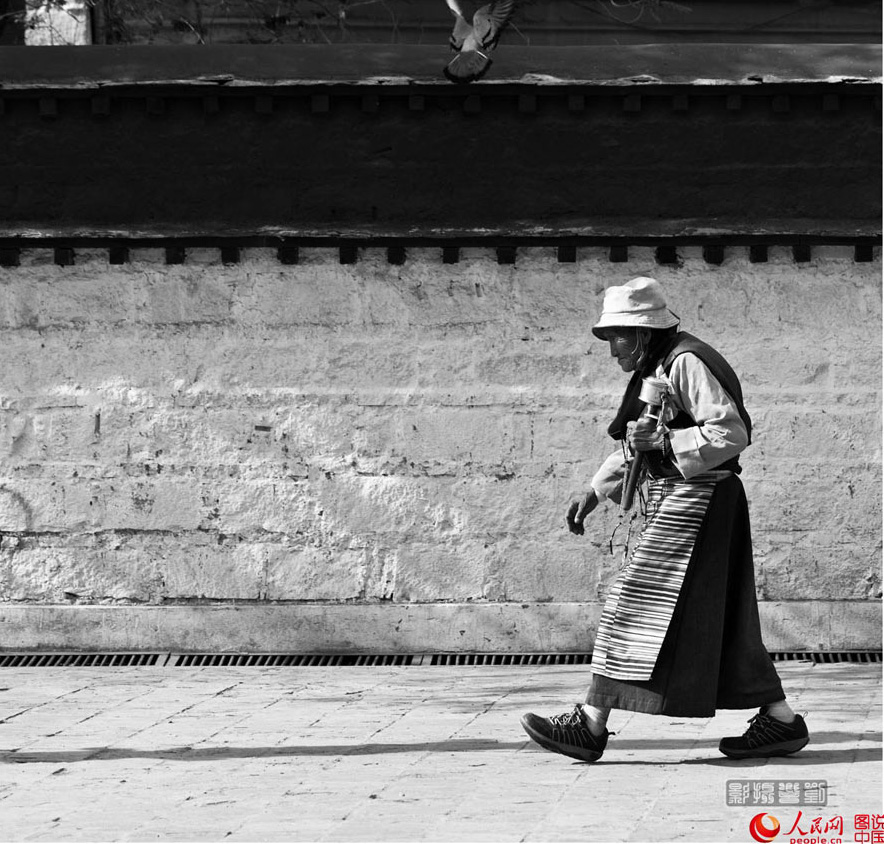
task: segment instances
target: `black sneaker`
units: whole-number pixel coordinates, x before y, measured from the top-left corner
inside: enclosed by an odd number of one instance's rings
[[[797,714],[791,723],[785,723],[768,714],[767,706],[749,720],[750,727],[741,737],[726,737],[721,740],[719,747],[720,752],[731,758],[740,759],[755,757],[783,756],[798,751],[808,743],[810,737],[803,717]]]
[[[588,720],[578,704],[572,712],[548,718],[541,717],[532,713],[522,716],[521,724],[529,736],[538,744],[545,749],[587,762],[594,762],[602,756],[610,732],[606,730],[601,736],[594,736],[590,730]]]

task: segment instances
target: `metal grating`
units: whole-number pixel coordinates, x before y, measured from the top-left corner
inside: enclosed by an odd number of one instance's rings
[[[591,662],[592,652],[570,653],[525,653],[519,654],[477,653],[405,654],[344,654],[238,653],[234,654],[204,653],[94,653],[0,652],[0,668],[95,667],[140,667],[149,666],[175,668],[234,667],[371,667],[394,666],[542,666],[585,665]],[[882,663],[882,651],[776,651],[769,654],[774,661],[808,661],[816,664],[829,663]]]
[[[325,667],[348,666],[383,666],[420,664],[421,657],[412,655],[376,655],[272,654],[220,654],[204,653],[202,654],[178,654],[172,655],[171,667],[251,666],[264,667]]]
[[[166,655],[157,653],[44,653],[0,653],[0,668],[13,667],[127,667],[156,665],[161,659],[166,659]]]
[[[820,651],[808,652],[784,651],[786,652],[774,652],[770,654],[774,661],[808,660],[818,664],[823,663],[841,663],[845,662],[858,663],[882,663],[882,651],[851,651],[829,652]]]
[[[442,666],[461,665],[506,666],[584,664],[591,662],[592,653],[539,654],[437,654],[429,657],[429,664]]]

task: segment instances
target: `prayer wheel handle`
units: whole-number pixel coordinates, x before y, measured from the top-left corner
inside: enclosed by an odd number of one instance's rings
[[[652,419],[658,422],[664,399],[668,390],[667,382],[662,379],[651,376],[643,379],[639,399],[646,404],[638,420]],[[643,452],[636,452],[630,464],[627,480],[621,502],[621,511],[629,511],[633,505],[635,493],[645,460]]]

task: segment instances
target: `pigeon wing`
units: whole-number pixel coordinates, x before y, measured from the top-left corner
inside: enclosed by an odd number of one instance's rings
[[[446,0],[447,5],[455,16],[455,22],[454,29],[450,37],[450,44],[453,49],[457,50],[461,49],[465,40],[472,32],[472,28],[467,21],[463,12],[459,4],[454,0]]]
[[[494,48],[501,32],[511,17],[516,0],[494,0],[478,10],[474,16],[473,23],[479,42],[486,48]]]

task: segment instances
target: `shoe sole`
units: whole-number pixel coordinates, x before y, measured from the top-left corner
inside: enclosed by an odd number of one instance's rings
[[[602,752],[594,751],[589,751],[560,743],[547,738],[534,730],[527,724],[524,715],[520,721],[523,728],[530,738],[544,749],[554,752],[585,762],[595,762],[602,756]]]
[[[726,749],[720,746],[719,751],[730,758],[736,759],[755,758],[768,758],[788,755],[798,751],[807,745],[809,741],[809,737],[804,737],[794,740],[760,748],[741,750]]]

